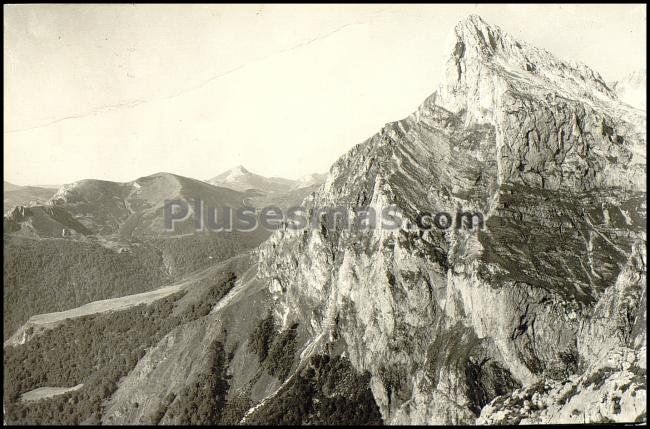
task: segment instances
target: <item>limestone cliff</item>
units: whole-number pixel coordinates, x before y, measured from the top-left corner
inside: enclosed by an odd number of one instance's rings
[[[411,223],[397,230],[352,230],[327,226],[307,231],[278,230],[260,249],[259,274],[272,292],[277,320],[287,326],[298,322],[308,330],[310,341],[302,357],[329,350],[343,351],[357,370],[370,372],[372,392],[386,423],[474,423],[489,402],[518,388],[569,381],[574,384],[613,350],[632,356],[645,346],[645,173],[645,113],[622,103],[595,70],[556,59],[552,54],[517,40],[473,15],[456,26],[449,40],[445,80],[410,117],[386,125],[379,133],[352,149],[333,165],[322,188],[305,201],[308,210],[344,206],[353,220],[359,208],[396,206]],[[413,227],[418,214],[426,211],[455,213],[459,209],[483,212],[486,224],[482,231],[450,228],[423,231]],[[583,412],[580,418],[621,420],[605,409]],[[573,421],[564,414],[539,414],[536,421]],[[629,394],[618,397],[621,409],[639,409]],[[611,374],[627,370],[614,366]],[[496,419],[491,411],[483,419]]]

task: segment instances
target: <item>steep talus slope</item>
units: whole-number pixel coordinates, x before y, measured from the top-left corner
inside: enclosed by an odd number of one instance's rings
[[[559,380],[582,373],[612,347],[638,348],[632,337],[646,338],[638,332],[639,320],[645,320],[643,287],[645,280],[645,113],[623,105],[595,71],[555,59],[551,54],[519,42],[474,16],[458,24],[451,38],[446,82],[411,116],[388,126],[335,163],[321,191],[306,201],[309,210],[344,205],[353,220],[358,207],[381,209],[393,204],[413,223],[422,211],[482,210],[486,226],[481,232],[454,229],[422,231],[406,226],[398,230],[350,231],[329,225],[311,231],[279,231],[261,246],[260,275],[267,280],[275,298],[277,319],[287,326],[297,322],[307,326],[314,339],[312,347],[323,350],[336,344],[348,355],[355,369],[370,371],[373,393],[386,423],[449,423],[474,422],[483,407],[496,396],[544,380]]]

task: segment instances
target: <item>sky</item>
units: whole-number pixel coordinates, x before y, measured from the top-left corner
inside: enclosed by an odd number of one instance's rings
[[[457,22],[473,12],[518,38],[565,58],[586,63],[611,82],[646,66],[646,5],[253,5],[4,5],[4,180],[21,185],[58,185],[88,178],[124,181],[163,171],[206,180],[238,164],[261,175],[295,178],[315,172],[325,172],[340,155],[380,130],[384,124],[407,117],[436,87],[442,75],[446,37]]]

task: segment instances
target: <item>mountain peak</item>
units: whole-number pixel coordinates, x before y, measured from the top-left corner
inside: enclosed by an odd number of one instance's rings
[[[612,83],[611,87],[615,90],[620,99],[624,102],[632,106],[642,110],[646,110],[646,69],[642,68],[631,72],[618,81]]]
[[[579,61],[566,61],[558,58],[548,51],[534,46],[522,40],[517,39],[497,26],[486,22],[480,15],[472,14],[456,24],[452,33],[452,57],[461,58],[467,55],[476,59],[491,60],[503,66],[509,65],[529,74],[536,75],[544,73],[567,77],[571,73],[576,73],[587,84],[597,83],[597,86],[604,86],[609,90],[599,73]]]
[[[470,14],[465,18],[461,20],[455,25],[454,29],[457,33],[464,32],[478,36],[486,40],[484,36],[489,32],[496,33],[501,31],[497,26],[493,26],[486,22],[481,16],[474,14]]]
[[[484,25],[488,25],[486,21],[483,20],[483,19],[480,15],[476,14],[469,14],[466,18],[460,21],[459,20],[459,24],[464,23],[470,23],[475,25],[479,24]]]
[[[231,169],[230,172],[233,173],[244,175],[252,174],[242,165],[237,165],[237,166]]]
[[[207,180],[208,183],[219,186],[224,186],[232,189],[241,190],[246,190],[245,186],[249,186],[251,181],[255,181],[264,180],[265,178],[256,174],[252,173],[240,164],[212,178]],[[232,184],[237,184],[242,182],[242,186]]]
[[[503,33],[499,27],[490,25],[478,15],[472,14],[457,23],[453,31],[456,37],[456,43],[461,46],[454,46],[454,51],[455,55],[462,55],[462,50],[473,46],[479,53],[486,54],[493,54],[499,47],[503,48]]]
[[[507,91],[512,91],[527,94],[536,98],[544,98],[550,94],[556,94],[565,98],[587,102],[591,104],[617,102],[618,98],[616,94],[605,82],[600,74],[583,64],[559,59],[549,52],[517,39],[497,26],[489,24],[478,15],[471,15],[458,22],[449,35],[447,43],[446,75],[438,93],[438,103],[454,111],[465,109],[471,110],[471,116],[480,121],[487,120],[502,94]]]
[[[228,188],[239,191],[245,191],[249,189],[255,189],[264,191],[273,190],[274,188],[275,180],[253,173],[248,170],[242,165],[238,165],[208,180],[207,182],[213,185]]]
[[[207,181],[209,183],[216,186],[224,187],[240,191],[246,191],[252,189],[265,192],[287,192],[294,189],[321,184],[324,180],[324,175],[314,174],[295,180],[286,179],[281,177],[266,177],[258,174],[252,173],[240,164]]]

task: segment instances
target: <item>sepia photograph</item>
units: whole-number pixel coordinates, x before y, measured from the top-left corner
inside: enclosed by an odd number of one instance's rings
[[[454,426],[647,424],[646,4],[131,4],[4,4],[3,9],[3,205],[3,425],[415,425]]]

